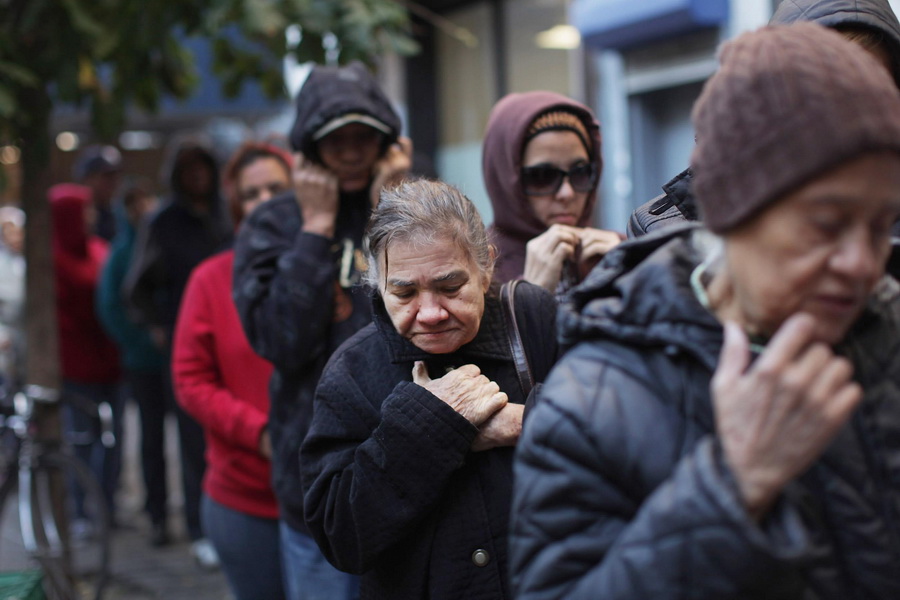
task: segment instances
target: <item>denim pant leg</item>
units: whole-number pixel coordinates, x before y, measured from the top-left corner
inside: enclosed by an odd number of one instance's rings
[[[285,598],[282,582],[278,520],[255,517],[231,509],[204,495],[201,502],[201,513],[203,529],[218,553],[222,569],[227,579],[235,600],[281,600]]]
[[[359,577],[339,571],[327,561],[312,538],[293,529],[282,521],[280,525],[282,565],[285,581],[284,585],[288,600],[357,600],[359,596]]]
[[[88,465],[103,490],[112,517],[115,513],[114,496],[117,487],[120,468],[120,459],[121,411],[119,406],[121,397],[117,384],[84,384],[65,380],[62,393],[77,396],[95,406],[101,402],[108,402],[113,410],[113,429],[117,435],[115,447],[109,448],[103,446],[100,436],[100,424],[96,414],[87,413],[70,402],[63,402],[63,417],[67,440],[72,443],[76,455]],[[82,503],[83,499],[79,489],[74,492],[77,516],[83,516]]]

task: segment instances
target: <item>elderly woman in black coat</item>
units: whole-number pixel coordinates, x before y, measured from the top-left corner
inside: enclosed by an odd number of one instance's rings
[[[512,331],[495,289],[491,288],[493,257],[481,218],[471,202],[449,184],[414,180],[384,193],[372,216],[367,236],[369,255],[368,279],[374,288],[374,322],[338,348],[325,370],[316,393],[313,421],[301,451],[306,521],[314,537],[329,560],[340,569],[361,574],[361,598],[511,598],[507,574],[507,535],[512,486],[512,458],[529,396],[535,395],[514,358]],[[541,382],[556,359],[555,299],[541,288],[522,282],[514,293],[516,321],[534,381]]]
[[[518,448],[510,566],[518,598],[900,599],[900,307],[897,281],[883,275],[890,247],[890,227],[900,213],[900,95],[887,70],[859,46],[820,26],[807,23],[748,33],[722,48],[720,69],[707,84],[692,113],[698,141],[692,159],[695,191],[706,229],[689,226],[652,235],[614,250],[572,297],[561,319],[561,336],[574,345],[550,375]]]

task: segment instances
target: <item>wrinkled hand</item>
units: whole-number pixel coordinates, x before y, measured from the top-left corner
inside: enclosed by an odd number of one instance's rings
[[[390,146],[383,157],[375,164],[374,171],[373,183],[370,189],[370,198],[373,207],[377,205],[380,193],[382,189],[396,185],[406,176],[412,165],[413,146],[410,138],[400,136],[398,141]]]
[[[479,434],[473,442],[471,449],[477,452],[491,449],[496,447],[515,446],[521,433],[524,411],[524,405],[511,403],[507,403],[504,407],[492,415],[479,428]]]
[[[748,513],[758,520],[764,516],[786,484],[809,467],[821,454],[848,419],[862,397],[862,388],[851,379],[853,370],[849,361],[834,354],[829,346],[813,341],[814,322],[810,315],[799,313],[789,318],[777,332],[764,352],[748,370],[749,346],[745,333],[733,322],[725,323],[725,338],[718,366],[711,383],[717,429],[727,462],[733,471]]]
[[[413,382],[421,386],[443,401],[478,428],[493,415],[507,404],[507,395],[499,390],[499,386],[482,375],[478,367],[470,364],[455,369],[440,378],[432,380],[423,361],[416,361],[412,370]]]
[[[580,246],[579,269],[580,276],[584,278],[603,256],[623,241],[617,232],[587,227],[580,230]]]
[[[554,224],[545,232],[526,243],[526,257],[523,278],[528,281],[549,291],[554,292],[560,280],[563,262],[573,257],[580,240],[580,229],[566,225]]]
[[[329,238],[333,237],[335,224],[339,207],[339,183],[336,175],[324,167],[309,160],[298,152],[295,156],[295,165],[293,171],[293,182],[296,198],[301,210],[303,221],[303,231],[319,234]]]

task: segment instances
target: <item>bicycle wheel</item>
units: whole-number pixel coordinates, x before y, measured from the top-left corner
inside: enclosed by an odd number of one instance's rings
[[[20,494],[20,523],[30,523],[31,543],[29,549],[39,561],[45,571],[45,587],[49,598],[63,600],[99,600],[109,577],[109,515],[102,490],[88,467],[75,457],[55,451],[40,456],[32,470],[19,472]],[[27,530],[23,525],[23,537]]]
[[[10,511],[15,511],[15,504],[6,501],[15,494],[18,469],[18,456],[20,441],[12,430],[4,425],[0,429],[0,523],[5,522],[4,518],[14,518],[13,515],[6,515],[8,505],[11,505]],[[0,556],[0,569],[8,568],[6,557]]]

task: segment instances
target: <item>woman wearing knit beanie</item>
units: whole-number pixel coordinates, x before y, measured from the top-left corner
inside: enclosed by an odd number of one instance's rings
[[[698,142],[692,160],[696,196],[706,228],[688,225],[622,245],[611,252],[564,304],[559,322],[562,341],[573,347],[554,368],[526,424],[517,450],[510,565],[517,598],[717,598],[788,599],[900,598],[900,285],[883,273],[890,246],[890,225],[900,214],[900,95],[887,70],[859,46],[818,25],[803,23],[747,33],[722,48],[720,70],[709,80],[692,113]]]
[[[543,91],[509,94],[499,101],[492,111],[487,127],[483,149],[483,174],[494,212],[494,222],[490,229],[491,238],[498,251],[494,280],[501,282],[522,278],[561,296],[584,277],[602,256],[622,240],[617,233],[590,227],[602,165],[599,126],[590,109],[559,94]]]

